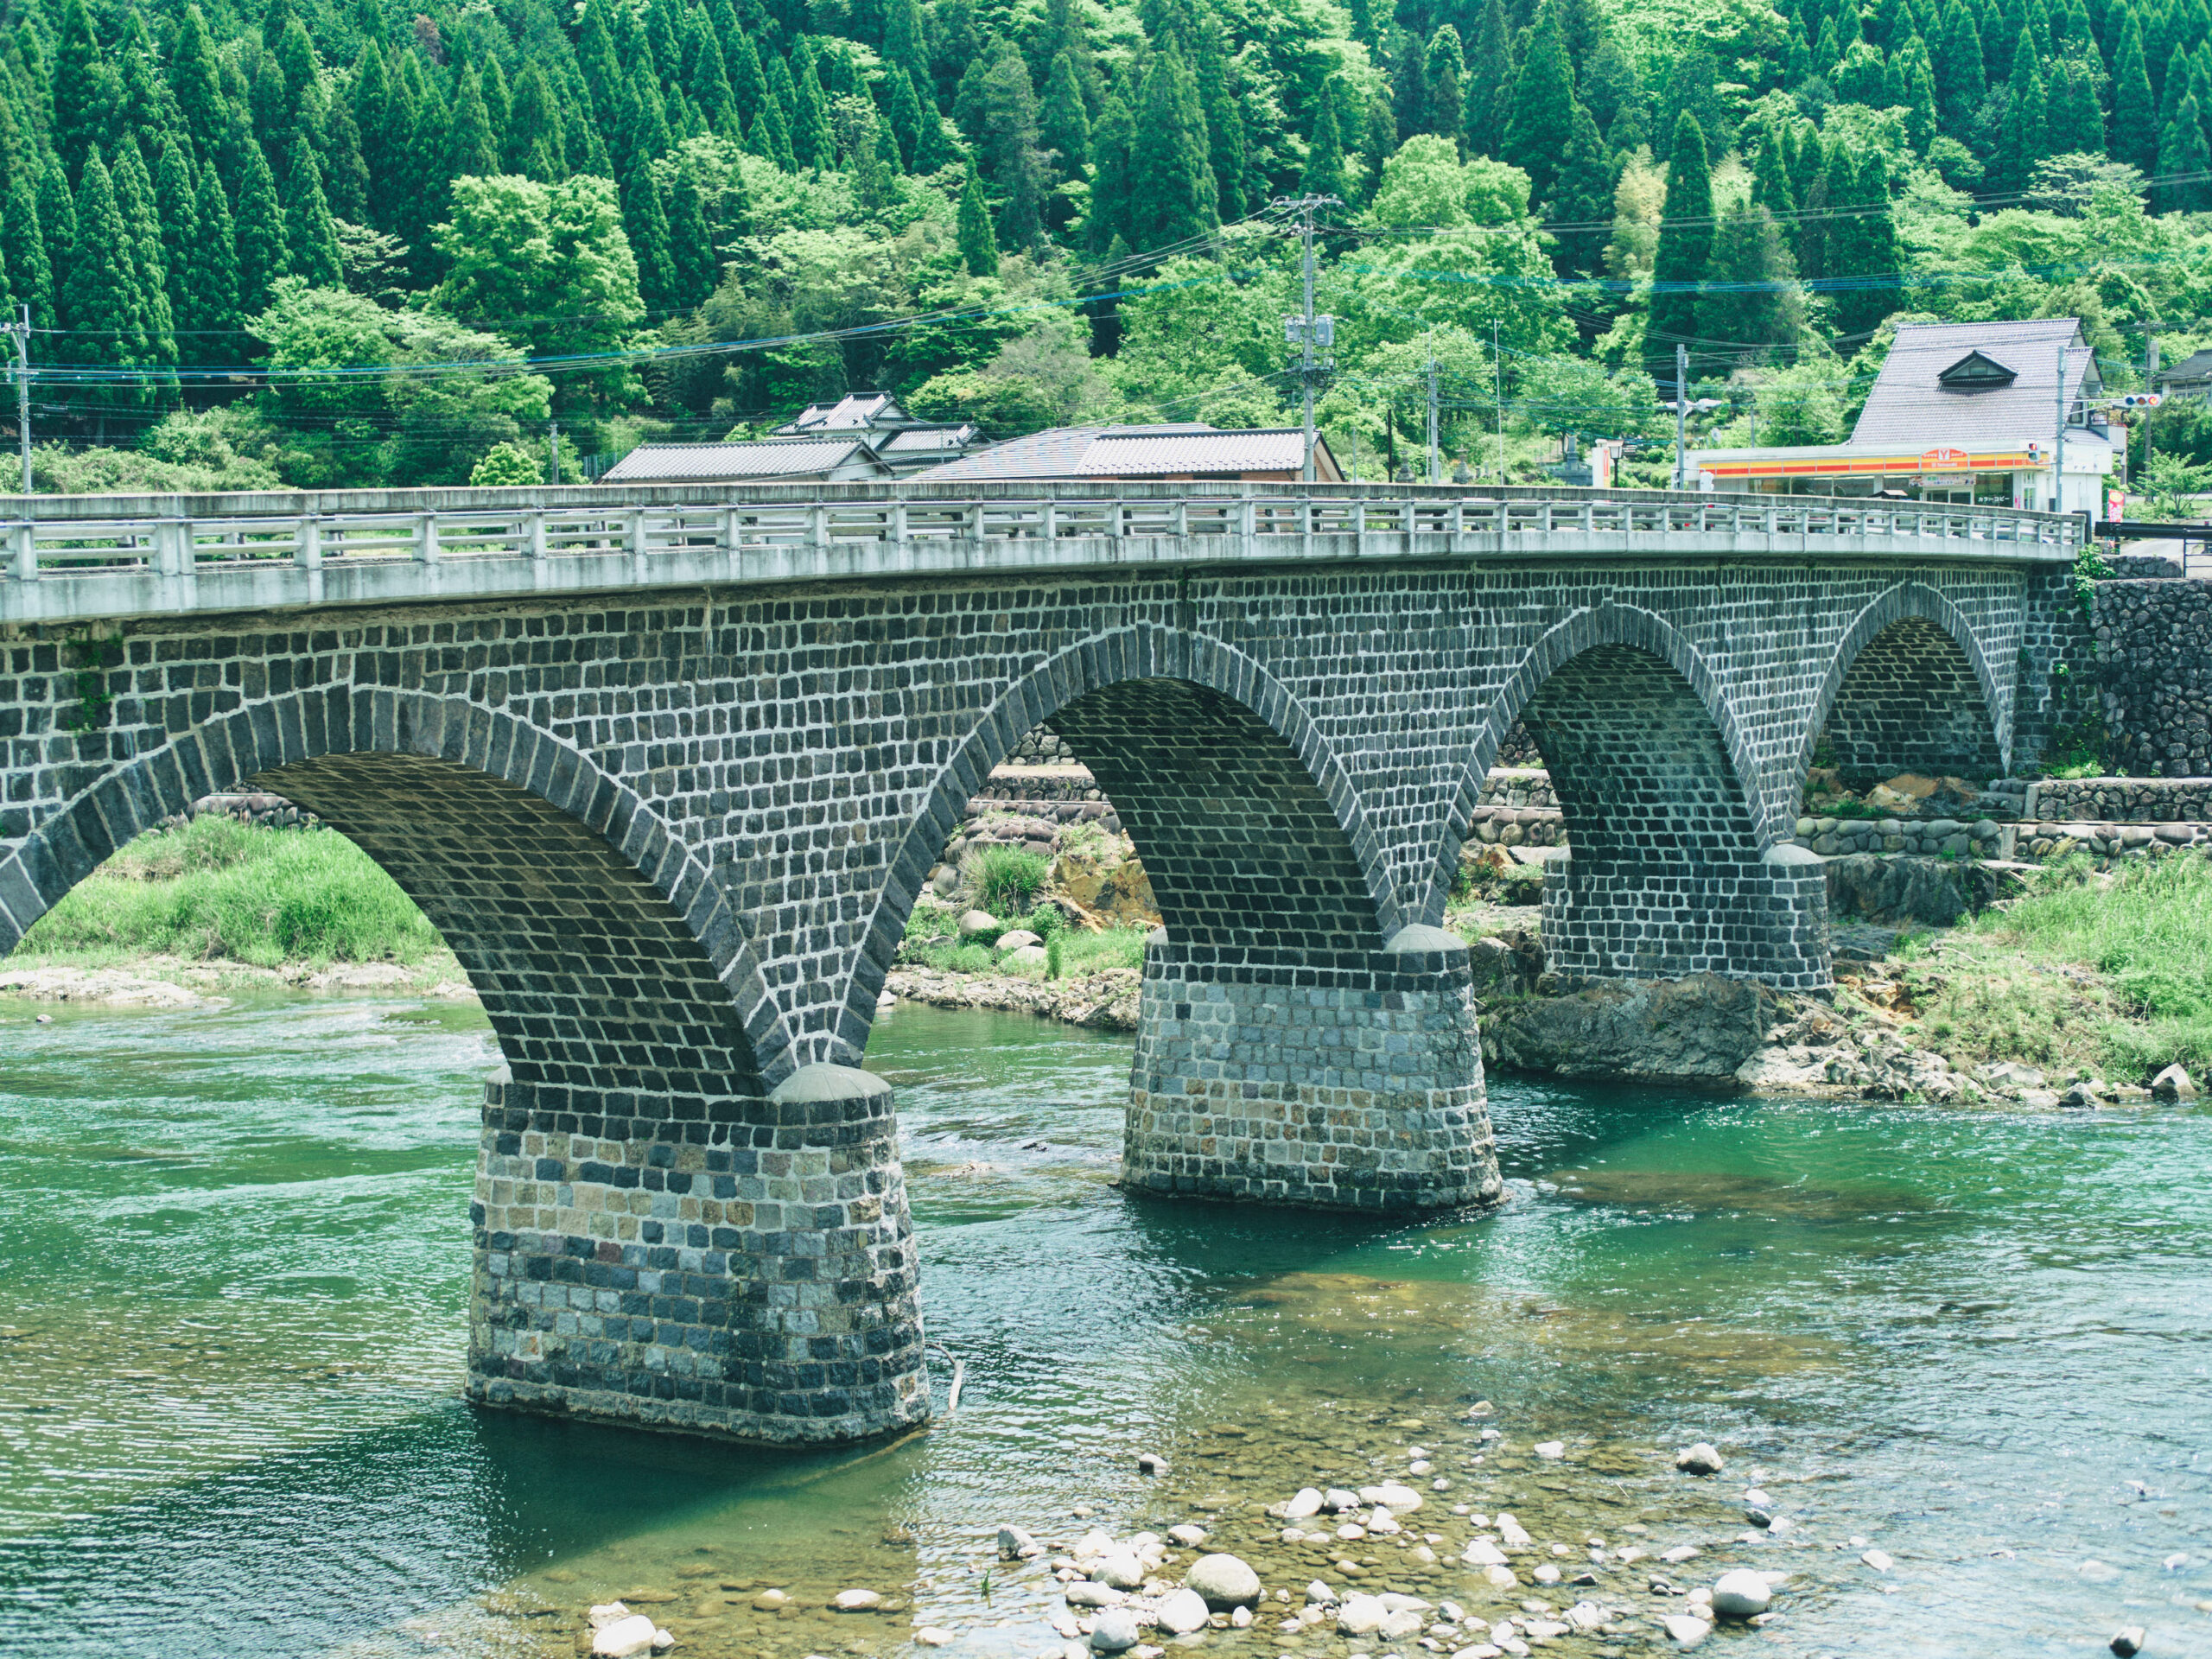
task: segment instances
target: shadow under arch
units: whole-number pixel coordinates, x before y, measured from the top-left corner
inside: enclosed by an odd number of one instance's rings
[[[1048,720],[1090,771],[1137,844],[1171,939],[1194,949],[1257,951],[1271,960],[1377,951],[1400,921],[1383,856],[1352,785],[1312,719],[1289,690],[1235,648],[1179,631],[1140,625],[1084,642],[1041,664],[1005,689],[942,772],[897,852],[853,971],[831,1057],[853,1064],[865,1047],[880,993],[927,874],[963,816],[969,798],[1028,731]]]
[[[1974,629],[1951,601],[1922,583],[1902,582],[1879,594],[1847,626],[1812,707],[1791,779],[1790,800],[1798,803],[1821,739],[1827,735],[1846,781],[1864,781],[1909,772],[1986,781],[2008,767],[2012,748],[2011,701],[1993,673]]]
[[[0,864],[0,955],[12,948],[35,919],[122,845],[205,795],[257,782],[294,800],[359,844],[426,912],[478,988],[514,1082],[535,1086],[712,1100],[755,1099],[793,1066],[786,1030],[744,937],[706,865],[633,793],[581,753],[500,710],[427,694],[344,687],[282,695],[204,722],[123,766],[40,825]]]

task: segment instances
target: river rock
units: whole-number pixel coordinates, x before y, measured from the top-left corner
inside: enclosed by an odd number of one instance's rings
[[[1497,1545],[1485,1539],[1477,1538],[1467,1545],[1461,1559],[1465,1565],[1478,1567],[1508,1565],[1507,1559]]]
[[[1136,1461],[1140,1473],[1156,1476],[1166,1475],[1169,1471],[1168,1460],[1160,1454],[1147,1452],[1140,1455]]]
[[[1104,1608],[1119,1605],[1128,1599],[1122,1591],[1094,1580],[1077,1580],[1065,1585],[1063,1592],[1070,1607]]]
[[[2147,1639],[2145,1630],[2139,1626],[2123,1627],[2113,1636],[2109,1644],[2110,1650],[2120,1659],[2132,1659],[2141,1651]]]
[[[1773,991],[1753,982],[1707,974],[1674,981],[1607,982],[1586,986],[1570,995],[1502,1001],[1486,1010],[1482,1025],[1484,1057],[1516,1070],[1571,1077],[1616,1078],[1655,1082],[1715,1082],[1730,1078],[1759,1049],[1776,1017],[1777,1004]]]
[[[1240,1558],[1231,1554],[1217,1553],[1203,1556],[1192,1563],[1185,1575],[1185,1586],[1203,1597],[1211,1608],[1221,1610],[1256,1602],[1262,1592],[1261,1580],[1255,1571]]]
[[[1324,1494],[1323,1506],[1328,1512],[1341,1514],[1360,1508],[1360,1499],[1357,1492],[1350,1490],[1332,1487]]]
[[[2189,1073],[2178,1064],[2173,1064],[2159,1071],[2152,1082],[2151,1090],[2153,1097],[2164,1101],[2184,1101],[2197,1098],[2198,1090]]]
[[[761,1592],[754,1598],[750,1605],[754,1611],[776,1611],[786,1605],[790,1599],[786,1592],[779,1589],[771,1588]]]
[[[1095,1622],[1090,1638],[1090,1646],[1095,1653],[1119,1653],[1136,1646],[1141,1638],[1140,1628],[1135,1614],[1128,1609],[1116,1607],[1102,1611]]]
[[[1664,1615],[1662,1621],[1668,1636],[1682,1649],[1693,1648],[1702,1643],[1711,1632],[1713,1626],[1706,1621],[1686,1614]]]
[[[1050,953],[1042,944],[1025,944],[1011,950],[1001,960],[1007,968],[1020,969],[1049,965]]]
[[[980,910],[969,910],[961,916],[957,924],[959,936],[963,941],[981,939],[995,939],[1001,929],[996,918]]]
[[[1204,1542],[1208,1535],[1205,1529],[1191,1524],[1185,1523],[1170,1528],[1167,1536],[1177,1543],[1187,1548],[1194,1548]]]
[[[1563,1459],[1565,1452],[1564,1442],[1556,1440],[1535,1444],[1532,1449],[1539,1458],[1554,1460]]]
[[[1356,1637],[1370,1635],[1378,1630],[1389,1616],[1390,1611],[1378,1597],[1356,1593],[1345,1598],[1338,1606],[1336,1625],[1339,1635]]]
[[[657,1630],[651,1618],[641,1614],[631,1614],[594,1629],[591,1650],[593,1659],[633,1659],[633,1656],[652,1652]]]
[[[1862,1562],[1878,1573],[1885,1573],[1891,1570],[1894,1565],[1892,1558],[1885,1552],[1877,1548],[1866,1551],[1860,1557]]]
[[[1101,1556],[1091,1566],[1090,1576],[1095,1581],[1119,1590],[1135,1590],[1141,1585],[1145,1575],[1143,1565],[1136,1554],[1123,1550]]]
[[[1011,950],[1043,944],[1042,938],[1032,931],[1025,929],[1014,929],[1001,934],[996,940],[996,948],[1001,950]]]
[[[884,1599],[880,1593],[868,1589],[855,1587],[839,1592],[830,1605],[835,1611],[847,1613],[873,1611],[881,1605]]]
[[[1495,1518],[1495,1525],[1505,1548],[1516,1550],[1523,1550],[1532,1547],[1533,1538],[1510,1512],[1500,1511]]]
[[[1300,1490],[1283,1507],[1283,1517],[1294,1522],[1319,1514],[1324,1506],[1323,1494],[1317,1489],[1307,1487]]]
[[[1678,1451],[1675,1465],[1679,1471],[1698,1476],[1710,1476],[1720,1472],[1726,1465],[1720,1453],[1711,1444],[1700,1442]]]
[[[1359,1489],[1358,1497],[1363,1503],[1388,1509],[1394,1515],[1402,1515],[1420,1509],[1424,1502],[1421,1494],[1408,1486],[1395,1482],[1387,1482]]]
[[[1032,1535],[1018,1527],[1004,1526],[998,1530],[997,1547],[1001,1558],[1009,1560],[1031,1558],[1042,1552]]]
[[[1154,1617],[1160,1628],[1176,1635],[1187,1634],[1205,1627],[1209,1616],[1209,1610],[1204,1599],[1195,1592],[1186,1587],[1173,1591],[1159,1601]]]
[[[1374,1633],[1385,1642],[1398,1642],[1418,1635],[1423,1628],[1424,1621],[1422,1614],[1418,1611],[1405,1609],[1389,1614]]]
[[[2041,1090],[2046,1081],[2044,1073],[2039,1069],[2014,1061],[1991,1061],[1976,1067],[1974,1075],[1980,1080],[2005,1090]]]
[[[1721,1618],[1746,1620],[1767,1610],[1771,1601],[1771,1591],[1763,1575],[1747,1569],[1736,1569],[1722,1574],[1713,1587],[1711,1600],[1713,1611]]]
[[[913,1639],[918,1645],[932,1648],[943,1647],[951,1644],[957,1638],[955,1632],[940,1627],[925,1626],[916,1631]]]
[[[2072,1110],[2095,1109],[2101,1106],[2101,1090],[2093,1079],[2074,1083],[2060,1096],[2059,1103],[2062,1109]]]

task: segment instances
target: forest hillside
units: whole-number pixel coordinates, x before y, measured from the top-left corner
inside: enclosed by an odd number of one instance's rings
[[[472,0],[419,11],[397,0],[10,0],[0,41],[0,285],[28,332],[39,487],[59,491],[528,481],[546,476],[554,422],[567,477],[589,475],[642,440],[761,433],[810,401],[882,387],[921,415],[974,419],[995,436],[1089,419],[1282,424],[1297,417],[1283,319],[1299,302],[1298,218],[1280,200],[1318,194],[1319,304],[1338,320],[1319,418],[1339,458],[1370,479],[1414,463],[1434,379],[1448,457],[1478,476],[1538,477],[1563,435],[1670,438],[1675,348],[1688,346],[1699,442],[1820,442],[1844,435],[1899,320],[2081,316],[2111,385],[2133,385],[2154,334],[2170,362],[2212,336],[2212,5],[2200,0]],[[2168,473],[2212,459],[2202,405],[2170,405],[2147,428]]]

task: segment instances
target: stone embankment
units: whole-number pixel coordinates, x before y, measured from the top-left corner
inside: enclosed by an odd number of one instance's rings
[[[938,1007],[1029,1014],[1096,1029],[1133,1033],[1137,1028],[1141,974],[1133,969],[1114,969],[1065,979],[1035,979],[1003,974],[965,974],[921,967],[896,968],[887,977],[885,990],[889,995]]]

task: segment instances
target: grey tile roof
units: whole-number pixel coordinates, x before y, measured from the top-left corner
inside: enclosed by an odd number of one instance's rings
[[[2082,344],[2075,318],[1966,324],[1903,323],[1852,435],[1853,446],[1909,449],[1946,446],[1987,450],[2056,435],[2059,349],[2067,346],[2067,392],[2070,401],[2082,396],[2085,377],[2095,386],[2093,352]],[[2015,372],[2011,385],[1961,391],[1943,387],[1938,378],[1944,370],[1975,350]]]
[[[1109,428],[1093,426],[1055,429],[1007,441],[950,462],[929,474],[930,481],[981,481],[1078,477],[1078,467],[1095,439]]]
[[[937,452],[949,449],[957,451],[975,438],[977,430],[971,423],[955,426],[933,426],[894,430],[876,439],[875,447],[880,454]]]
[[[875,392],[865,394],[849,394],[833,402],[810,404],[791,421],[775,429],[781,435],[842,429],[868,429],[888,410],[895,420],[906,418],[888,393]]]
[[[810,476],[832,470],[855,458],[855,451],[875,459],[864,441],[855,436],[704,444],[648,444],[632,451],[601,477],[604,483],[727,482]]]
[[[1078,476],[1122,476],[1135,474],[1237,474],[1254,471],[1299,471],[1304,461],[1303,433],[1298,429],[1170,432],[1116,429],[1099,436],[1086,453],[1078,468]]]

